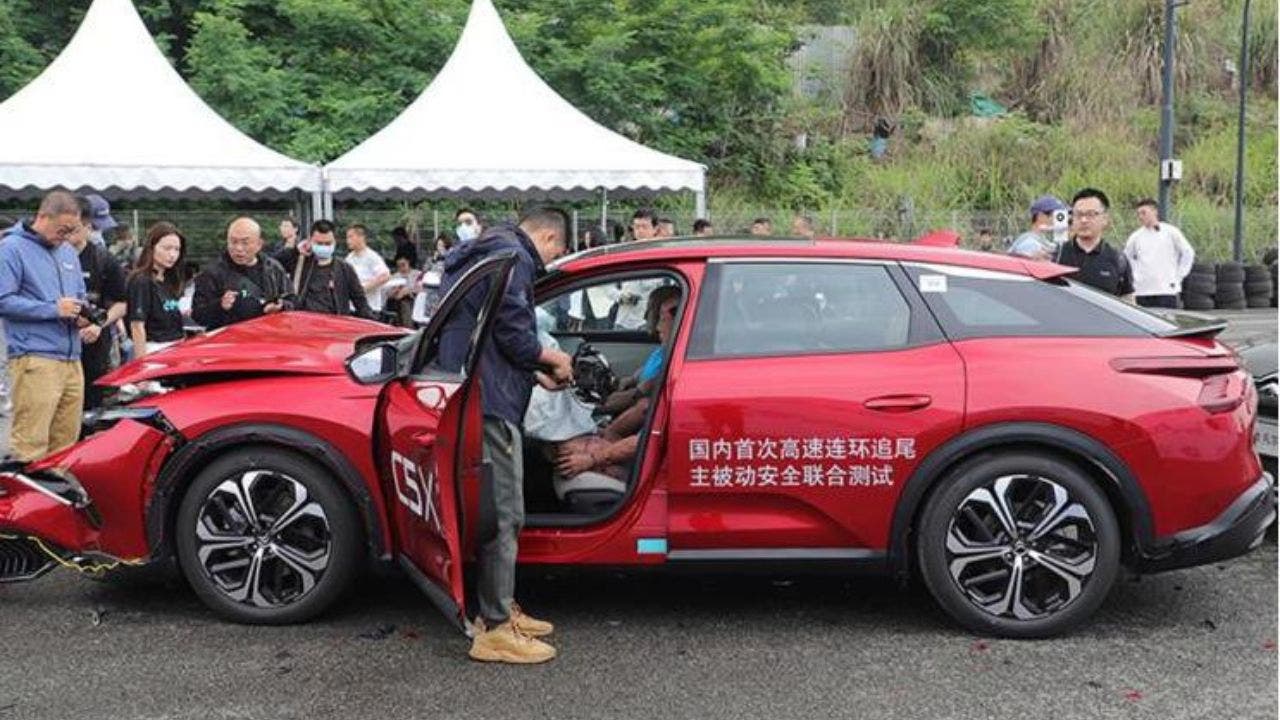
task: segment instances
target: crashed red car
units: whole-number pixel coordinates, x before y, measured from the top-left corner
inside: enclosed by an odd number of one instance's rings
[[[554,442],[531,431],[525,453],[527,522],[519,543],[522,563],[646,565],[705,563],[822,563],[920,578],[951,617],[979,632],[1024,637],[1053,635],[1084,621],[1103,601],[1123,564],[1139,572],[1163,571],[1235,557],[1258,545],[1276,512],[1271,486],[1254,450],[1255,388],[1234,353],[1213,338],[1223,324],[1189,315],[1156,316],[1074,283],[1066,267],[944,248],[833,240],[702,239],[644,242],[578,253],[555,264],[536,287],[544,338],[575,354],[581,370],[574,402],[599,398],[652,360],[660,343],[646,319],[647,296],[668,285],[679,298],[633,458],[622,472],[556,476]],[[498,257],[476,266],[445,299],[429,327],[409,334],[360,320],[288,313],[228,327],[127,365],[101,381],[120,390],[121,402],[93,416],[81,443],[31,464],[4,467],[0,480],[0,581],[29,580],[58,562],[88,568],[175,557],[197,595],[226,619],[258,623],[302,622],[330,606],[369,561],[394,560],[461,626],[467,616],[464,580],[475,534],[493,520],[483,509],[488,480],[480,450],[477,351],[511,260]],[[486,305],[463,367],[440,367],[439,330],[457,319],[458,298],[485,292]],[[609,419],[587,404],[588,423]]]

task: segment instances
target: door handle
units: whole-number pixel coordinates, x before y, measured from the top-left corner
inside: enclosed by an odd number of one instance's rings
[[[927,395],[900,394],[881,396],[869,399],[864,402],[864,407],[870,410],[885,412],[908,412],[925,408],[931,404],[932,398]]]

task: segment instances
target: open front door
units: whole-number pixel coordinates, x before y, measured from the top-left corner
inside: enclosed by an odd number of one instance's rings
[[[466,538],[476,532],[467,520],[477,518],[482,474],[482,422],[476,364],[490,324],[508,282],[515,262],[514,254],[506,253],[480,262],[463,276],[448,294],[417,343],[407,374],[386,384],[380,405],[377,450],[385,496],[396,499],[389,504],[398,562],[457,626],[464,627],[466,614],[462,568],[465,550],[472,545]]]

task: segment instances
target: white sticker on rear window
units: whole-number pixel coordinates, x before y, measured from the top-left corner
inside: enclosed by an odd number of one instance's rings
[[[921,275],[919,278],[919,288],[922,293],[943,293],[947,292],[947,276],[943,275]]]

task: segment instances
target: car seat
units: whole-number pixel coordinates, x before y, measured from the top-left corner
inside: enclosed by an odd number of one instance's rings
[[[570,477],[557,474],[553,477],[553,488],[557,498],[567,511],[575,514],[596,515],[608,511],[617,505],[626,494],[627,487],[624,482],[603,473],[592,471],[586,471]]]

